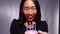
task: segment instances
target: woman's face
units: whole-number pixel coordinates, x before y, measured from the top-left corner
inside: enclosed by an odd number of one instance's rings
[[[26,18],[27,21],[33,21],[37,13],[36,7],[32,0],[26,0],[24,3],[23,9],[23,13]]]

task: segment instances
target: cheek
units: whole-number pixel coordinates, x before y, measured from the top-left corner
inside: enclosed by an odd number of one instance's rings
[[[23,11],[24,15],[28,14],[28,11],[24,10]]]
[[[37,13],[36,9],[34,12],[33,10],[33,14],[37,14]]]

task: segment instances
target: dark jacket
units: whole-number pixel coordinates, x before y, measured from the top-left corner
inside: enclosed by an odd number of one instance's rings
[[[20,24],[20,21],[15,19],[14,19],[11,24],[10,30],[10,34],[24,34],[26,27],[22,24]],[[36,30],[40,30],[46,32],[48,32],[48,26],[46,22],[47,21],[40,21],[40,22],[36,24]]]

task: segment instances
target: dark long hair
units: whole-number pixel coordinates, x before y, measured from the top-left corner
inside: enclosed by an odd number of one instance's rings
[[[41,15],[40,6],[38,2],[38,0],[32,0],[36,6],[37,12],[37,14],[35,18],[35,21],[38,22],[41,20]],[[24,15],[22,10],[23,8],[24,2],[27,0],[21,0],[20,8],[19,15],[19,19],[21,22],[21,23],[25,22],[26,19]]]

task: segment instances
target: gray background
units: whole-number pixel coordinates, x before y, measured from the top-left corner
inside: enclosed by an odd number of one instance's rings
[[[22,0],[0,0],[0,34],[9,34],[11,32],[9,31],[11,23],[14,18],[18,19],[19,11],[19,5],[21,1]],[[58,30],[59,18],[59,0],[39,0],[40,5],[41,9],[42,18],[40,19],[44,21],[45,19],[47,21],[49,32],[49,34],[58,34]]]

